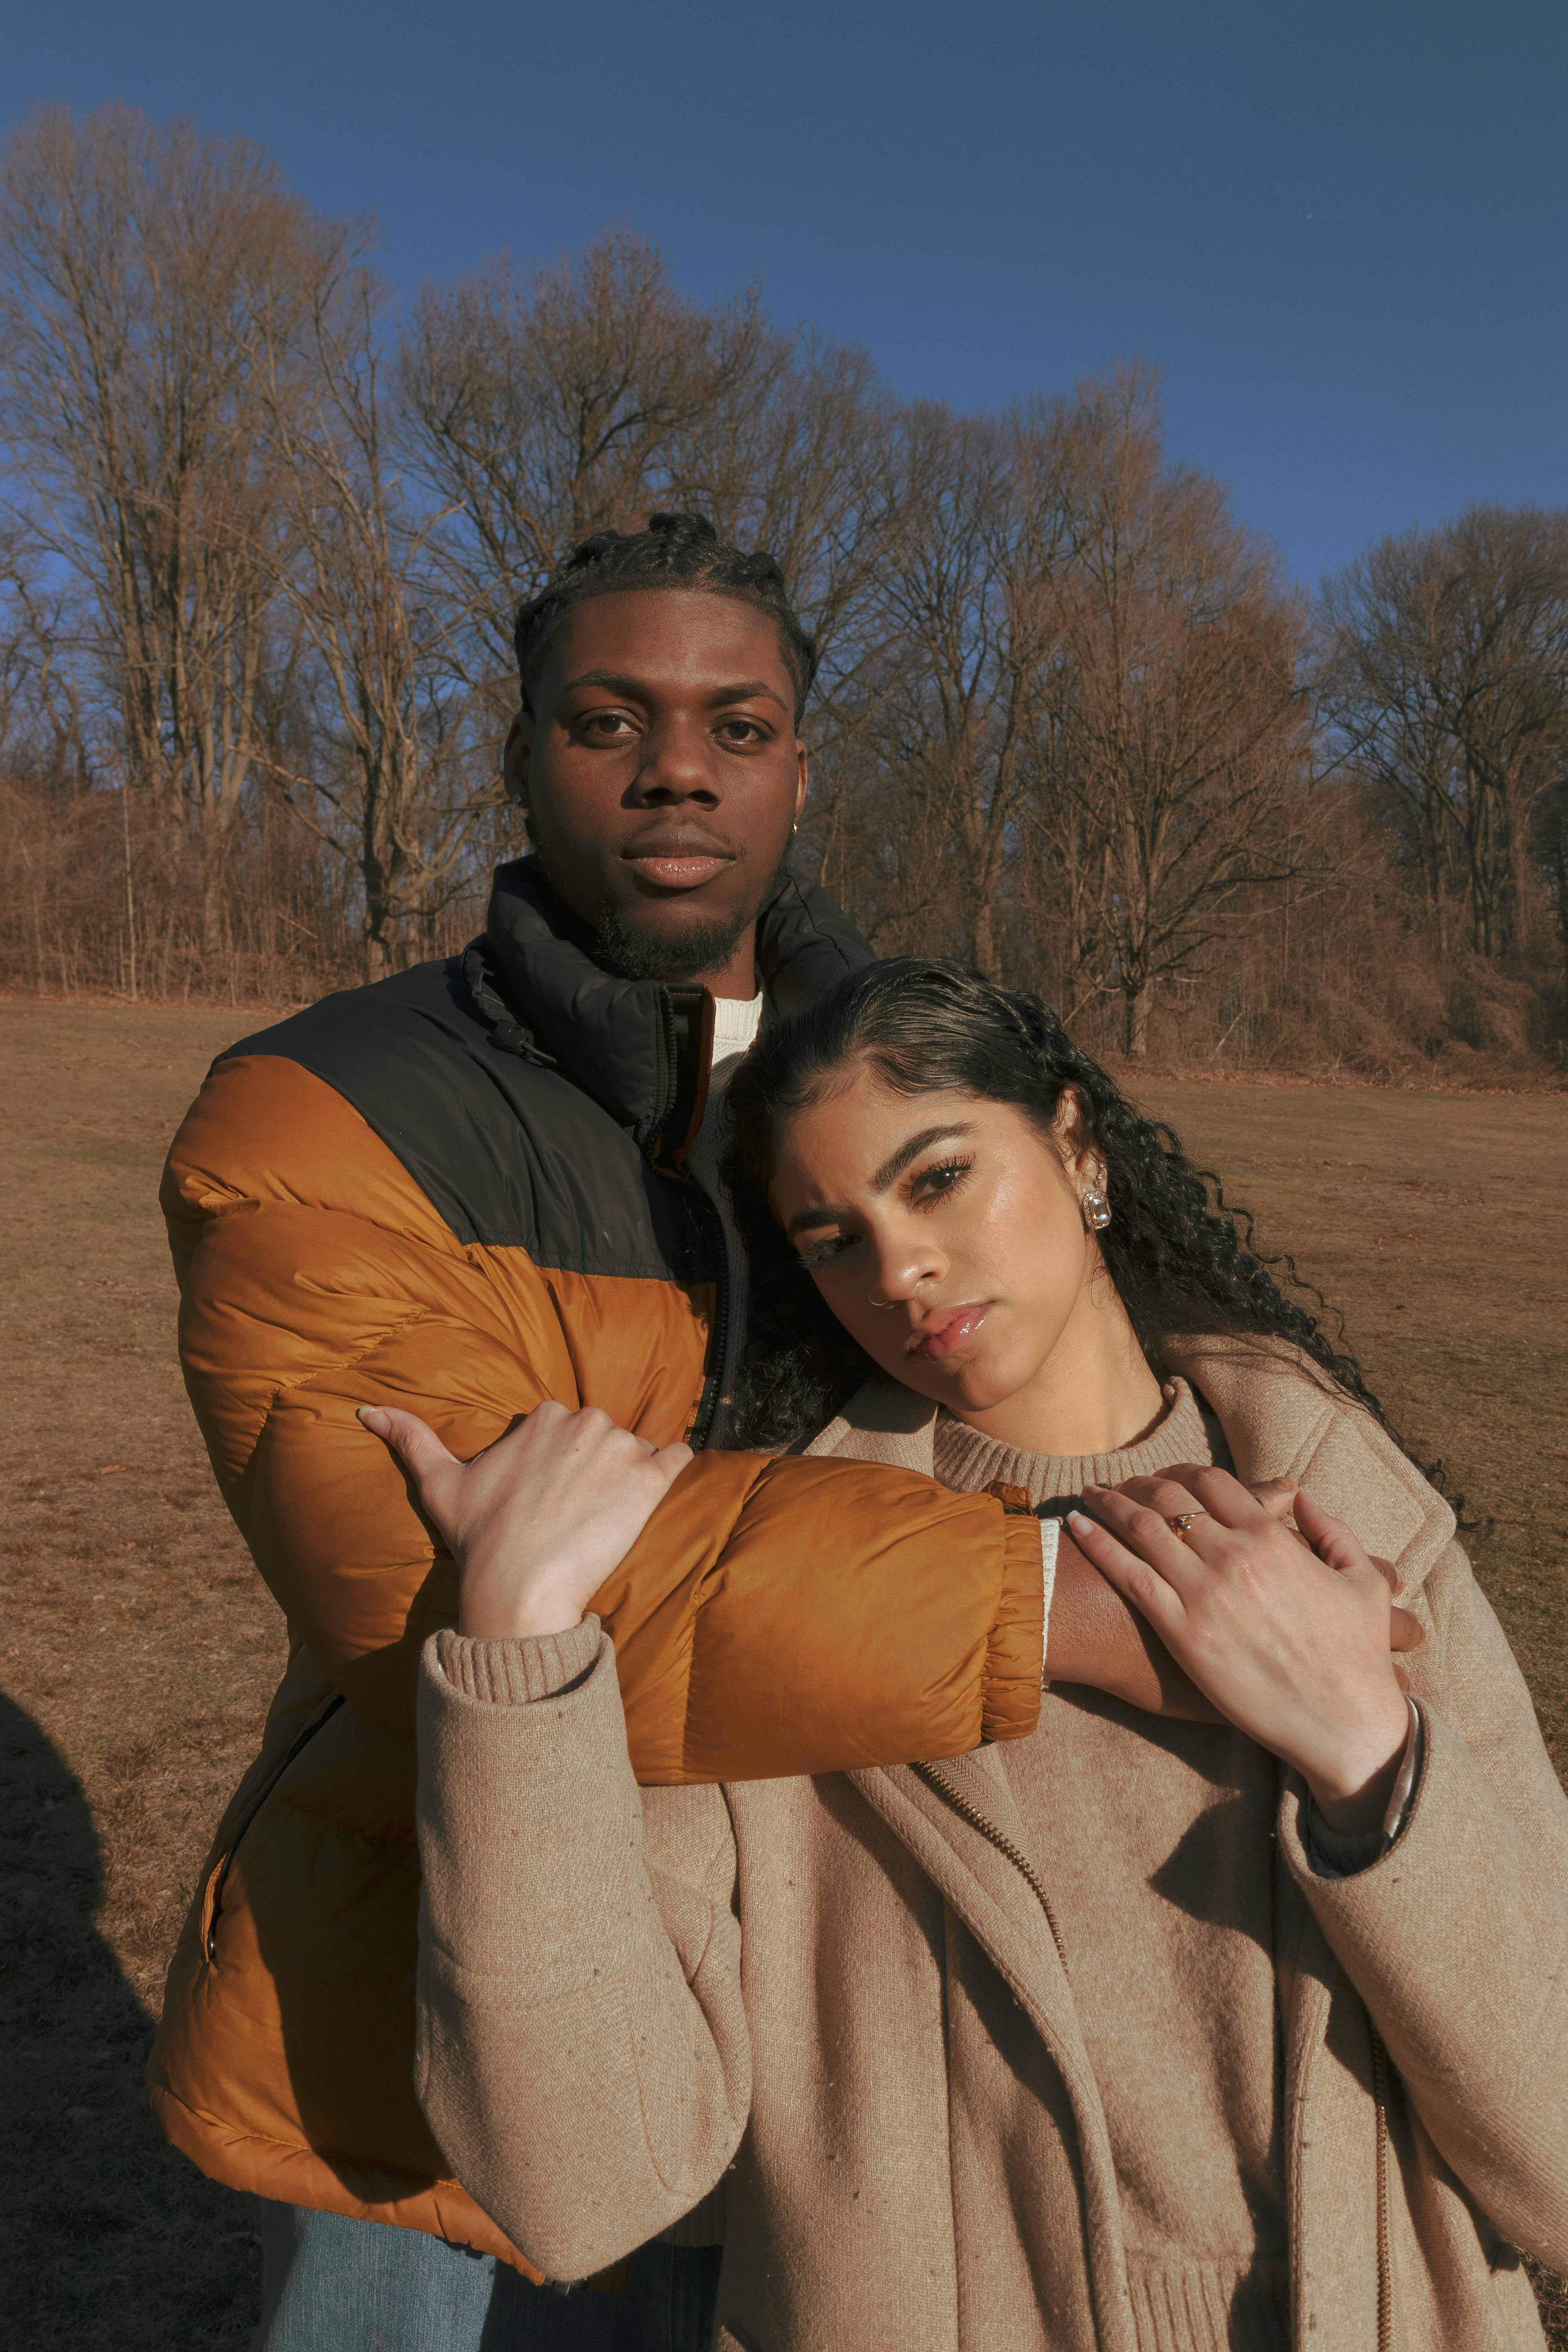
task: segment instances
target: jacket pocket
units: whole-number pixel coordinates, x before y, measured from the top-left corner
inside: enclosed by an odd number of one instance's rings
[[[230,1868],[242,1842],[291,1764],[344,1703],[344,1695],[339,1692],[299,1735],[261,1788],[210,1874],[204,1901],[201,1928],[201,1948],[205,1960],[210,1965],[216,1961],[216,1941],[224,1891]]]

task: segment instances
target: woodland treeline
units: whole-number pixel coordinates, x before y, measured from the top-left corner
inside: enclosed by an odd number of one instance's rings
[[[770,322],[755,293],[706,310],[679,294],[654,247],[618,232],[553,268],[522,271],[504,258],[393,310],[365,226],[313,214],[259,148],[116,108],[31,115],[0,158],[0,982],[52,990],[300,999],[448,949],[479,927],[489,867],[521,842],[499,791],[498,751],[515,705],[510,614],[578,537],[668,506],[699,508],[736,541],[776,553],[825,651],[799,862],[835,889],[883,952],[936,949],[1045,992],[1094,1045],[1211,1066],[1472,1070],[1562,1065],[1568,908],[1568,512],[1489,508],[1377,544],[1309,599],[1215,480],[1166,457],[1156,378],[1136,366],[984,416],[894,398],[864,352]]]

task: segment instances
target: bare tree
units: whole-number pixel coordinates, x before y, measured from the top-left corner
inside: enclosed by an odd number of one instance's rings
[[[838,865],[852,843],[863,861],[868,815],[887,839],[879,864],[876,936],[934,930],[988,974],[1000,974],[1002,905],[1025,792],[1034,772],[1035,688],[1053,625],[1049,593],[1061,540],[1054,430],[1049,414],[969,420],[932,404],[905,410],[885,436],[887,479],[879,498],[858,629],[864,647],[852,694],[840,697],[842,737],[831,809]],[[824,871],[833,866],[824,833]]]
[[[15,520],[0,525],[0,767],[13,777],[25,772],[57,800],[80,793],[89,782],[80,688],[71,662],[73,631],[68,592],[57,582],[49,582],[27,533]]]
[[[297,818],[353,873],[362,898],[366,976],[376,980],[394,968],[409,936],[427,941],[483,817],[500,800],[493,743],[470,755],[471,696],[452,671],[444,621],[433,600],[428,553],[430,533],[442,520],[410,497],[390,436],[380,329],[386,294],[359,253],[347,246],[316,278],[296,337],[285,347],[260,341],[254,361],[266,392],[266,420],[290,496],[289,541],[276,583],[293,615],[315,726],[307,739],[308,766],[275,750],[264,756],[268,773]]]
[[[1321,692],[1345,752],[1384,785],[1403,809],[1446,951],[1445,905],[1452,875],[1459,876],[1476,952],[1504,960],[1517,953],[1533,808],[1558,783],[1568,748],[1568,515],[1479,506],[1450,525],[1383,541],[1324,585],[1321,608]]]
[[[1164,467],[1156,383],[1146,372],[1130,368],[1083,387],[1064,423],[1065,559],[1055,572],[1052,676],[1040,686],[1054,728],[1046,782],[1081,823],[1072,858],[1097,891],[1096,932],[1123,1007],[1125,1051],[1144,1056],[1155,987],[1190,967],[1237,908],[1245,887],[1278,868],[1267,847],[1267,824],[1300,762],[1305,714],[1296,676],[1300,620],[1269,547],[1232,520],[1225,490],[1206,477]]]
[[[674,291],[657,249],[626,233],[614,233],[588,248],[575,268],[565,262],[521,279],[504,259],[448,289],[426,288],[415,304],[400,344],[398,373],[409,458],[432,500],[452,521],[439,541],[449,593],[477,637],[479,665],[505,674],[513,605],[539,586],[571,543],[598,528],[633,525],[667,483],[673,437],[692,428],[738,385],[773,365],[773,338],[754,295],[709,313]]]
[[[0,154],[0,435],[11,499],[0,524],[0,970],[58,985],[300,993],[453,944],[472,923],[501,828],[493,751],[515,702],[510,615],[577,538],[664,505],[698,508],[736,543],[771,548],[826,655],[809,727],[815,787],[799,847],[886,951],[945,951],[1053,994],[1091,1043],[1147,1055],[1159,999],[1182,1004],[1186,1047],[1211,1056],[1345,1058],[1370,1069],[1465,1051],[1514,1063],[1551,1049],[1561,1025],[1553,926],[1568,940],[1568,515],[1487,509],[1375,548],[1324,591],[1315,656],[1317,731],[1303,688],[1300,615],[1268,548],[1237,523],[1218,484],[1165,462],[1155,380],[1136,368],[996,415],[895,403],[863,352],[769,322],[756,291],[705,307],[676,289],[656,249],[626,231],[531,275],[504,263],[420,296],[395,332],[359,229],[312,216],[258,150],[110,107],[79,126],[59,110],[30,117]]]
[[[865,550],[881,479],[875,444],[883,396],[864,354],[771,328],[755,291],[706,310],[675,291],[657,247],[623,231],[591,245],[578,261],[521,277],[503,260],[448,289],[426,288],[402,333],[397,373],[410,467],[447,519],[435,545],[454,611],[467,616],[470,677],[506,680],[514,604],[536,589],[572,544],[598,528],[634,528],[658,505],[695,506],[740,543],[768,548],[782,562],[809,623],[825,641],[837,637],[865,574]]]
[[[203,138],[185,121],[162,129],[118,104],[77,125],[62,109],[37,112],[12,137],[0,162],[0,414],[37,542],[78,579],[91,623],[92,679],[126,785],[153,798],[172,833],[183,817],[199,876],[206,945],[216,945],[225,856],[252,769],[258,678],[267,653],[284,501],[260,415],[251,352],[284,328],[315,265],[321,233],[265,155],[247,142]]]

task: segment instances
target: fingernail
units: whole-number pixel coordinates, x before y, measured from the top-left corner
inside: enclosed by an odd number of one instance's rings
[[[388,1417],[384,1409],[370,1405],[363,1405],[357,1409],[357,1418],[374,1433],[384,1435],[389,1424]]]
[[[1076,1511],[1068,1513],[1067,1524],[1077,1533],[1095,1530],[1097,1523],[1085,1515]]]
[[[1084,1495],[1097,1494],[1107,1490],[1099,1485],[1091,1482],[1086,1482],[1081,1490]]]

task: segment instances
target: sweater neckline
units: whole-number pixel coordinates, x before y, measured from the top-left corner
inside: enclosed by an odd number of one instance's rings
[[[1215,1458],[1215,1447],[1197,1397],[1188,1382],[1178,1377],[1167,1383],[1168,1402],[1156,1424],[1138,1442],[1102,1454],[1070,1456],[1038,1454],[1014,1447],[968,1426],[942,1408],[934,1431],[934,1470],[940,1482],[956,1492],[978,1492],[999,1481],[1024,1488],[1034,1504],[1078,1494],[1088,1485],[1115,1486],[1131,1477],[1151,1475],[1181,1463],[1208,1463]]]

